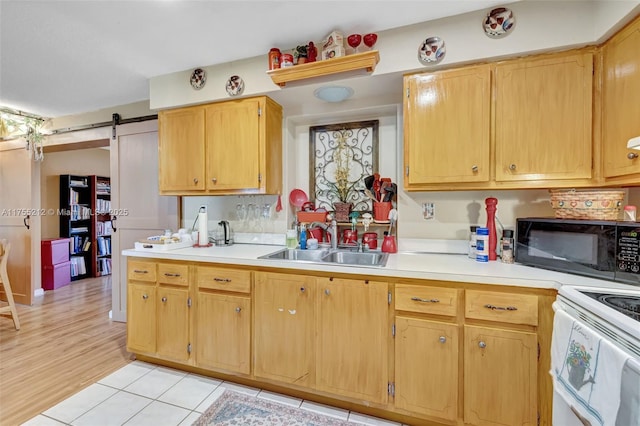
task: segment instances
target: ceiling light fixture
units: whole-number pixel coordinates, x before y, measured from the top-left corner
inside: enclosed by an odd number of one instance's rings
[[[314,91],[314,96],[324,101],[329,102],[341,102],[347,99],[352,96],[354,92],[352,88],[344,86],[322,86]]]

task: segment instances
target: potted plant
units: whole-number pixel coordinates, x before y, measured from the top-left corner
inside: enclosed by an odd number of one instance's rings
[[[307,59],[308,46],[306,45],[300,45],[295,48],[294,52],[294,56],[296,60],[296,64],[299,64],[306,63]]]

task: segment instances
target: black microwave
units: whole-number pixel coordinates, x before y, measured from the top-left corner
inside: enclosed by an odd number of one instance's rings
[[[563,272],[616,281],[640,286],[640,223],[607,221],[558,219],[548,218],[517,218],[516,226],[515,260],[520,264]]]

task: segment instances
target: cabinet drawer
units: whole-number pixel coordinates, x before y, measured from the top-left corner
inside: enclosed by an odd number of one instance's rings
[[[127,276],[129,280],[156,282],[156,262],[149,262],[133,260],[128,260],[128,274]]]
[[[484,291],[468,290],[466,293],[465,314],[466,318],[496,321],[507,323],[519,324],[538,325],[538,296],[509,293],[505,293]]]
[[[160,263],[158,266],[158,283],[179,285],[184,286],[188,286],[188,265],[166,264]]]
[[[457,298],[457,289],[422,286],[413,285],[397,284],[395,287],[395,309],[397,310],[432,314],[452,316],[456,316]]]
[[[204,288],[237,292],[246,293],[250,293],[251,285],[251,272],[230,269],[210,267],[197,267],[197,282],[199,288]]]

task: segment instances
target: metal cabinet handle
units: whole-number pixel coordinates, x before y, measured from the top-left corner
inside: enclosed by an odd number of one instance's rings
[[[493,310],[499,310],[516,311],[517,309],[517,308],[512,306],[502,307],[496,306],[489,304],[487,304],[483,307]]]
[[[300,291],[304,293],[306,289],[305,287],[301,287],[300,290]]]
[[[242,309],[240,307],[236,307],[235,310],[235,312],[240,313]]]
[[[486,343],[484,341],[480,341],[478,345],[479,345],[480,348],[484,348],[486,347]]]
[[[438,303],[440,302],[439,299],[424,299],[417,297],[412,297],[411,300],[414,301],[429,303]]]
[[[516,169],[516,165],[512,163],[509,167],[509,168],[511,171],[515,171]]]
[[[199,180],[197,179],[199,178],[193,178],[194,185],[195,184],[197,184]]]
[[[473,173],[474,172],[478,172],[479,169],[477,165],[473,165],[471,169]]]
[[[324,291],[326,295],[330,295],[330,290],[329,289],[325,289],[325,291]]]
[[[634,153],[630,152],[631,153],[628,153],[627,157],[630,161],[631,160],[638,158],[638,154],[636,153]]]
[[[445,343],[446,341],[446,337],[444,336],[440,336],[439,338],[439,342],[441,343]]]
[[[164,273],[165,276],[170,277],[180,277],[181,275],[177,273]]]
[[[215,178],[212,178],[211,180],[214,184],[217,183],[217,178],[213,177]]]
[[[143,294],[142,297],[144,300],[148,299],[148,295],[147,294]]]
[[[149,272],[146,270],[135,270],[133,271],[134,273],[145,274]]]
[[[167,300],[167,298],[166,297],[162,297],[161,301],[162,299],[162,302],[166,302]]]
[[[220,278],[216,277],[212,279],[217,282],[225,282],[227,283],[232,281],[231,279],[225,278]]]

